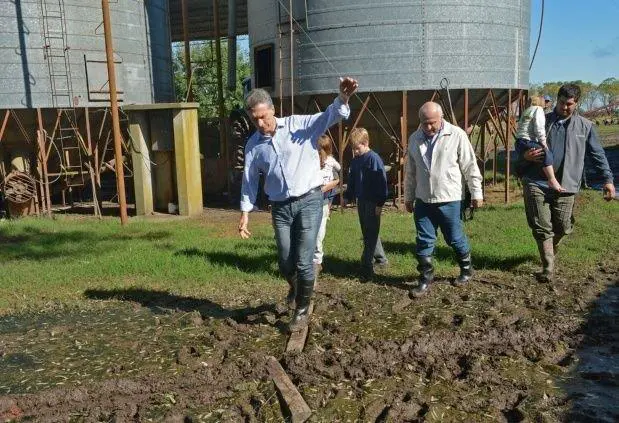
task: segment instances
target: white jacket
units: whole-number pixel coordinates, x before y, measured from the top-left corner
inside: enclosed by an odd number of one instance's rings
[[[430,171],[424,162],[423,157],[427,150],[424,133],[420,128],[410,136],[408,148],[404,189],[406,203],[418,199],[427,203],[436,203],[458,201],[464,199],[463,178],[467,183],[473,200],[482,199],[482,179],[473,148],[465,132],[460,128],[444,121],[442,133],[436,141],[433,152]]]
[[[515,135],[516,139],[523,139],[531,141],[536,141],[546,146],[546,140],[545,117],[544,110],[539,106],[529,106],[523,113],[518,123],[517,130]]]

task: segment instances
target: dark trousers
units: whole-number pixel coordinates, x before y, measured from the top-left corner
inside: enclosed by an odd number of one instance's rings
[[[377,203],[358,199],[357,205],[359,220],[363,237],[364,247],[361,260],[363,269],[372,270],[374,262],[379,263],[385,263],[387,260],[379,235],[380,227],[380,215],[376,215]]]

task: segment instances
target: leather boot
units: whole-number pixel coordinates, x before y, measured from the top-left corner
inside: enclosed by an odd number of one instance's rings
[[[420,273],[418,281],[418,286],[411,289],[409,293],[411,297],[416,298],[424,295],[428,291],[429,287],[433,280],[434,276],[434,270],[432,262],[432,256],[417,256],[418,264],[417,269]]]
[[[473,275],[473,269],[471,261],[471,256],[470,252],[462,256],[458,257],[458,261],[460,268],[460,275],[455,279],[454,284],[458,286],[464,285],[470,281]]]
[[[540,282],[551,282],[553,278],[554,274],[554,250],[553,239],[549,239],[542,241],[538,241],[538,248],[542,264],[542,271],[539,276]]]
[[[288,278],[287,277],[287,281],[289,285],[289,290],[286,299],[286,304],[289,309],[294,309],[295,307],[296,298],[297,294],[297,278],[296,274],[295,274]]]
[[[296,298],[296,308],[288,327],[290,332],[299,331],[309,324],[309,309],[313,290],[314,280],[309,281],[299,281],[298,286],[298,290]]]

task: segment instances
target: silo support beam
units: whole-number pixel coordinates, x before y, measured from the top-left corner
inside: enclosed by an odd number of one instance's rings
[[[0,128],[0,142],[1,144],[2,140],[8,121],[10,116],[10,111],[8,110],[6,110],[2,125]]]
[[[42,173],[43,189],[45,197],[45,208],[48,216],[51,216],[51,198],[49,186],[49,179],[47,163],[47,156],[44,154],[46,150],[45,145],[45,135],[43,122],[41,109],[37,107],[38,138],[39,150],[39,154],[41,162]]]
[[[508,91],[508,99],[506,119],[506,133],[505,140],[506,138],[505,149],[505,202],[506,204],[510,202],[510,191],[509,193],[510,185],[510,144],[511,128],[512,98],[512,91],[510,88]]]
[[[469,124],[469,92],[468,88],[464,88],[464,126],[463,130],[467,131]]]
[[[110,96],[110,100],[114,138],[114,147],[117,187],[120,210],[120,216],[121,224],[125,225],[128,220],[126,204],[126,199],[124,175],[122,152],[120,124],[118,111],[117,92],[115,69],[113,50],[111,21],[110,20],[109,0],[102,0],[103,21],[106,51],[108,77]]]
[[[132,153],[133,173],[136,213],[138,215],[149,215],[154,212],[153,201],[153,193],[150,152],[149,144],[150,146],[149,120],[146,112],[136,112],[130,112],[129,125],[129,129],[133,143]]]
[[[236,89],[236,62],[237,58],[236,41],[236,0],[228,0],[228,77],[227,86],[228,90],[233,91]]]
[[[179,214],[187,216],[194,216],[201,215],[203,210],[203,204],[199,146],[198,122],[197,103],[195,107],[178,110],[174,112],[173,123],[174,145],[179,211]]]
[[[192,71],[191,66],[190,45],[188,23],[188,15],[187,0],[181,0],[182,25],[183,31],[184,46],[184,50],[186,77],[187,92],[186,97],[186,101],[193,102],[193,97],[191,91],[191,87]]]

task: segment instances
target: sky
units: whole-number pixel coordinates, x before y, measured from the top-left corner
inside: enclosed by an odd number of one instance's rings
[[[619,0],[545,0],[544,19],[541,39],[530,76],[530,82],[535,83],[555,81],[582,80],[597,84],[609,77],[619,78]],[[536,44],[539,29],[542,0],[531,0],[532,15],[531,24],[531,58]]]

